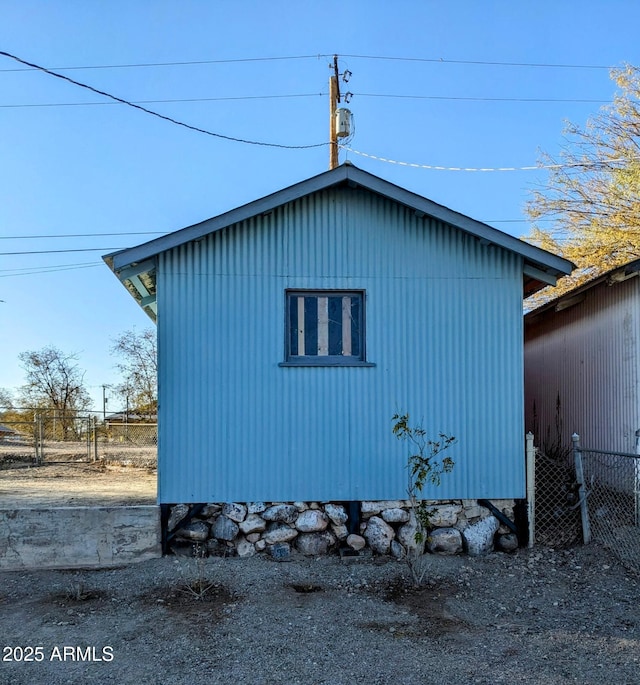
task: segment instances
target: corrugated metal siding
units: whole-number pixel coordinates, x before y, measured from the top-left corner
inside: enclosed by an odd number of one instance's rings
[[[391,416],[406,410],[435,437],[440,431],[455,435],[459,441],[451,453],[457,466],[431,494],[440,498],[511,497],[524,495],[522,326],[521,303],[522,266],[520,258],[499,248],[486,247],[460,231],[421,217],[394,203],[362,190],[340,189],[317,194],[161,255],[158,271],[158,323],[160,366],[160,501],[342,500],[398,498],[406,495],[406,448],[391,435]],[[376,364],[374,368],[283,368],[285,293],[285,288],[365,289],[367,360]]]
[[[527,325],[525,340],[525,401],[527,430],[537,430],[537,441],[542,445],[549,429],[552,441],[556,434],[556,402],[560,397],[563,443],[570,447],[572,432],[580,433],[582,445],[604,450],[633,451],[635,442],[635,430],[640,428],[640,417],[638,411],[638,359],[640,283],[637,277],[609,287],[604,282],[587,291],[583,302],[561,312],[547,311]]]

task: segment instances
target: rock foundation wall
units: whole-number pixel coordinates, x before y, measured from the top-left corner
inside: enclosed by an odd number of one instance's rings
[[[400,559],[415,545],[416,523],[408,500],[364,501],[360,503],[360,518],[357,524],[350,522],[347,507],[342,503],[309,502],[277,503],[258,502],[193,505],[178,504],[171,507],[166,527],[169,548],[178,553],[191,550],[195,543],[201,552],[211,555],[235,555],[246,557],[265,552],[276,558],[288,558],[293,548],[304,555],[315,556],[345,550],[349,553],[367,551]],[[477,556],[493,550],[510,551],[517,547],[516,536],[475,500],[428,501],[432,514],[432,525],[427,542],[427,551],[439,554],[456,554],[464,552]],[[512,521],[514,500],[496,500],[492,503]]]

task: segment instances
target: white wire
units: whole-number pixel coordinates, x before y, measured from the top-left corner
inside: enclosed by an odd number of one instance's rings
[[[378,161],[386,163],[414,168],[443,171],[484,172],[495,172],[526,171],[550,169],[574,168],[578,168],[590,166],[598,166],[604,163],[611,163],[628,161],[621,158],[616,158],[591,162],[583,162],[571,164],[555,164],[514,167],[475,168],[469,167],[449,167],[445,166],[421,164],[395,160],[386,158],[356,150],[343,144],[339,144],[339,148],[347,152]]]

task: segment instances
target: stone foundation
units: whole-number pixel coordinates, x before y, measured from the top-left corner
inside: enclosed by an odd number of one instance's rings
[[[316,556],[340,551],[352,555],[369,552],[401,559],[415,544],[416,523],[408,500],[364,501],[359,503],[359,522],[349,521],[348,508],[344,503],[318,502],[269,503],[264,502],[187,505],[179,504],[171,506],[165,528],[169,549],[177,553],[189,553],[196,544],[201,554],[247,557],[266,552],[275,558],[288,558],[293,548],[303,555]],[[432,511],[432,523],[427,542],[427,551],[439,554],[456,554],[464,552],[474,555],[484,554],[494,550],[511,551],[517,548],[517,537],[475,500],[427,501]],[[494,500],[493,504],[513,522],[514,500]]]

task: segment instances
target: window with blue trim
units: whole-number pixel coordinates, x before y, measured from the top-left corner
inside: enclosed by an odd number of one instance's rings
[[[286,342],[285,361],[290,364],[313,365],[356,365],[365,363],[364,314],[364,291],[348,291],[326,290],[319,291],[289,290],[286,294]]]

